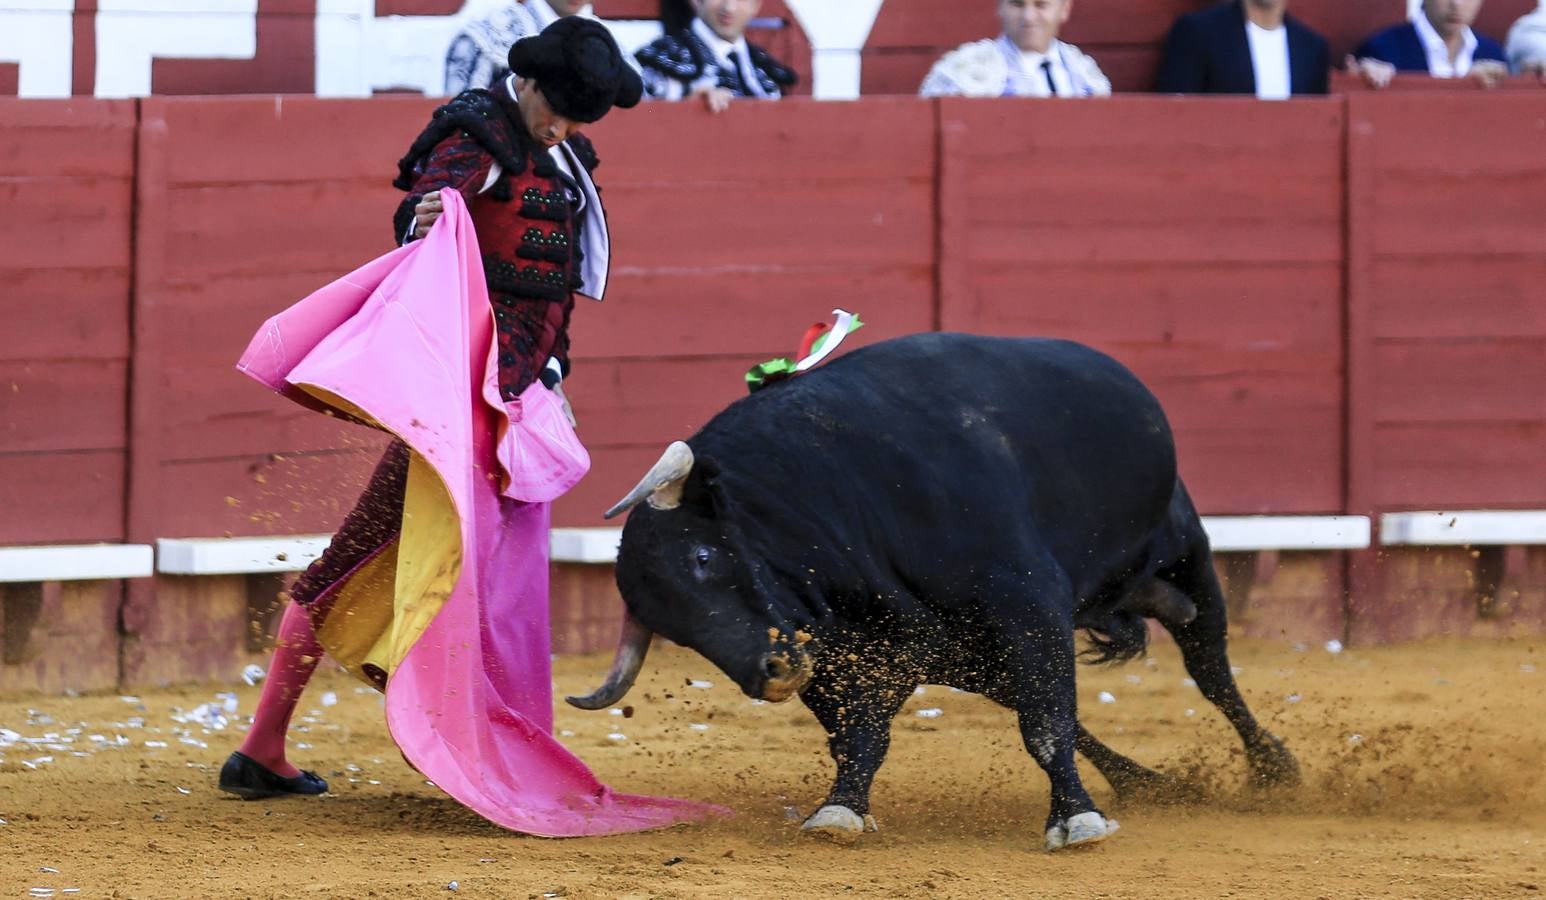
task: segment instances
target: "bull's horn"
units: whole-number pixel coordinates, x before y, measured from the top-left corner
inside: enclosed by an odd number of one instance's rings
[[[691,449],[685,442],[677,441],[669,445],[665,452],[644,477],[627,495],[604,514],[604,518],[609,519],[647,500],[651,507],[658,510],[676,509],[680,504],[684,483],[694,464],[694,457]]]
[[[612,706],[621,701],[634,684],[646,657],[652,637],[652,631],[642,624],[629,613],[625,613],[621,634],[611,669],[601,687],[586,696],[566,696],[567,703],[582,709],[598,710]]]

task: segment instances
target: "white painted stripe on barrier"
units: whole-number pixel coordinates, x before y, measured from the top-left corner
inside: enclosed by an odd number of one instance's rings
[[[1366,516],[1264,516],[1205,516],[1201,519],[1215,552],[1365,549],[1371,544],[1371,520]]]
[[[326,548],[330,535],[307,535],[278,537],[158,539],[156,569],[165,574],[194,575],[243,574],[302,570]],[[1215,551],[1361,549],[1370,546],[1370,520],[1363,516],[1246,516],[1238,517],[1202,517]],[[615,562],[622,531],[621,527],[591,527],[583,528],[554,528],[550,534],[550,557],[553,562],[583,564],[610,564]]]
[[[595,527],[591,528],[556,528],[552,530],[550,541],[550,558],[555,562],[601,564],[615,563],[622,531],[621,527]]]
[[[83,544],[75,545],[0,547],[0,582],[20,582],[106,580],[145,577],[153,574],[153,554],[150,545],[130,544]]]
[[[1465,511],[1424,511],[1389,513],[1381,515],[1380,540],[1383,545],[1533,545],[1546,544],[1546,510],[1507,511],[1469,510]]]
[[[304,570],[326,548],[331,538],[329,534],[313,535],[228,538],[192,538],[158,539],[156,569],[163,574],[199,575],[251,574],[269,572],[291,572]]]

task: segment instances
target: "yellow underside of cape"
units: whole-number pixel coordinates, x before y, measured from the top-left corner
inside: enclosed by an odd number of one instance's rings
[[[338,586],[328,617],[317,630],[317,639],[331,656],[358,678],[380,688],[379,678],[394,672],[449,598],[459,576],[462,562],[461,522],[448,490],[432,466],[417,453],[411,451],[401,532],[397,540]],[[354,404],[320,388],[304,387],[307,392],[360,421],[381,428],[380,424]]]

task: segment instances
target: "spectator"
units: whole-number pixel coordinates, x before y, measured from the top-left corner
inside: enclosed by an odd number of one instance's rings
[[[1541,8],[1520,18],[1511,28],[1507,38],[1506,51],[1510,67],[1515,73],[1527,75],[1533,74],[1546,82],[1546,2]]]
[[[736,96],[776,100],[797,81],[796,74],[762,49],[745,41],[746,26],[761,8],[761,0],[691,0],[697,14],[688,27],[655,40],[635,54],[643,75],[647,96],[656,99],[676,100],[700,96],[712,112],[722,112]]]
[[[451,96],[472,88],[490,89],[508,74],[507,56],[514,43],[524,37],[537,34],[558,19],[576,15],[595,18],[588,0],[507,0],[477,18],[471,20],[453,40],[447,52],[444,93]]]
[[[919,90],[922,96],[955,96],[998,97],[1002,96],[1059,97],[1110,96],[1112,86],[1093,59],[1074,46],[1057,39],[1061,28],[1070,15],[1073,0],[999,0],[997,10],[1004,31],[998,38],[967,43],[946,54],[931,69]]]
[[[1329,92],[1330,54],[1326,39],[1287,13],[1287,0],[1233,0],[1180,17],[1171,28],[1165,46],[1156,90],[1165,93],[1252,94],[1263,100],[1280,100],[1296,95],[1323,95]]]
[[[1470,27],[1480,10],[1483,0],[1423,0],[1421,10],[1406,23],[1390,27],[1367,38],[1356,50],[1348,66],[1360,74],[1371,87],[1386,87],[1397,72],[1425,72],[1436,78],[1474,78],[1490,88],[1508,76],[1508,69],[1503,49],[1495,40],[1476,34]]]

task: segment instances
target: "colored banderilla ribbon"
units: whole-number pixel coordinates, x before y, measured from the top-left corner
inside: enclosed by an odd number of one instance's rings
[[[798,362],[783,357],[767,361],[751,368],[745,376],[749,392],[753,393],[771,384],[782,381],[809,370],[828,358],[848,335],[862,327],[863,323],[857,314],[840,309],[834,309],[835,322],[831,325],[821,322],[815,323],[807,329],[796,355]]]

